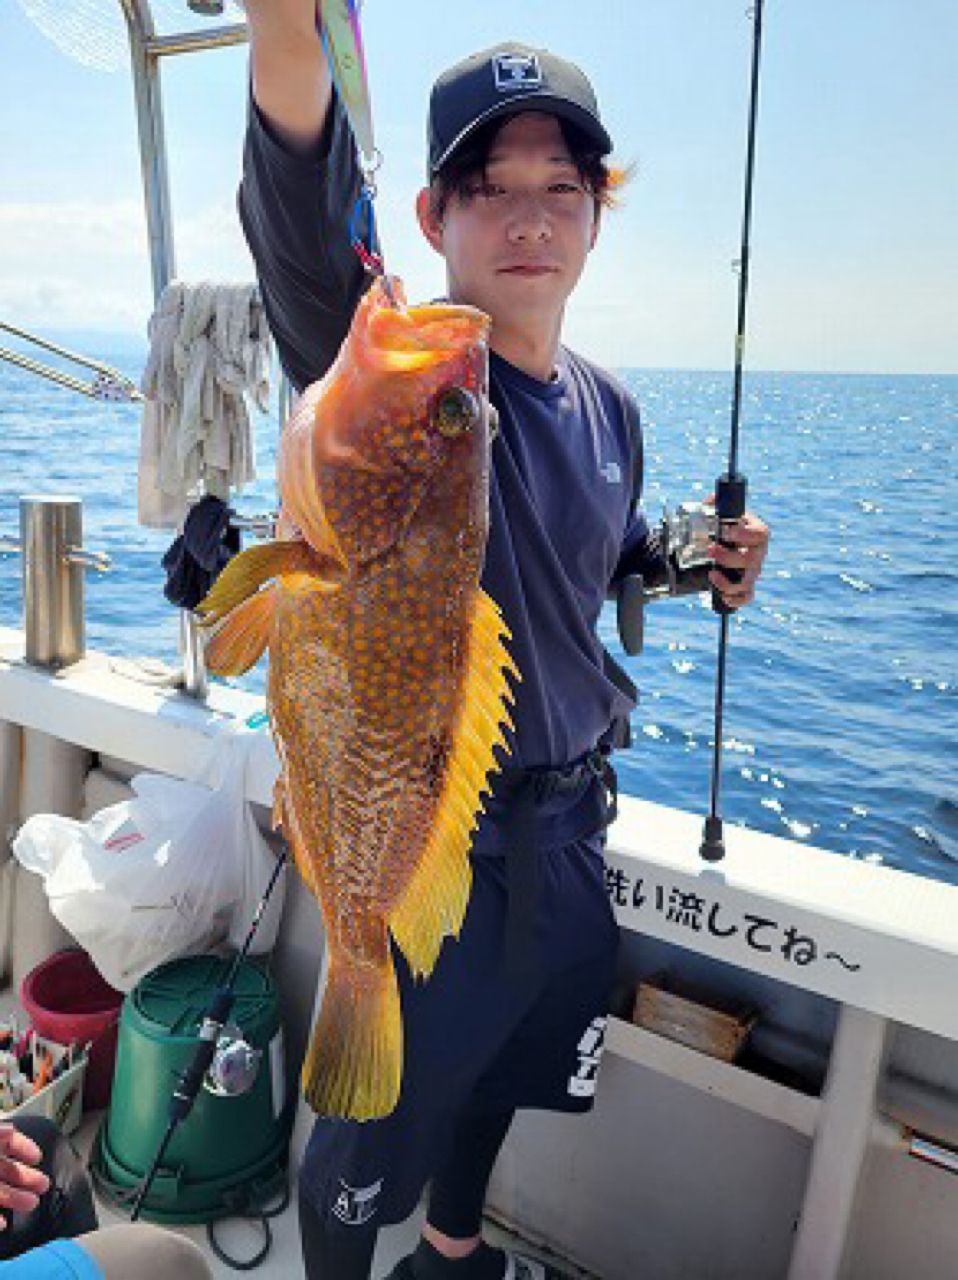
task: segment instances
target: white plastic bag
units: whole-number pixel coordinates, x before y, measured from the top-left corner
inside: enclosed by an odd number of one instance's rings
[[[38,815],[25,822],[13,844],[13,853],[25,868],[42,876],[52,913],[89,954],[105,979],[118,990],[129,991],[148,972],[165,961],[228,942],[238,949],[244,940],[257,904],[275,866],[275,858],[260,832],[245,797],[245,777],[251,733],[240,731],[221,734],[200,777],[210,785],[147,773],[133,777],[134,798],[102,809],[86,823],[54,815]],[[273,892],[250,949],[256,954],[270,950],[274,942],[282,909],[283,879]]]

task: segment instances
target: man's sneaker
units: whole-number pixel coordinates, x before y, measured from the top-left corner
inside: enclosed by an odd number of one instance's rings
[[[504,1250],[505,1270],[502,1280],[571,1280],[567,1275],[540,1261],[508,1250]]]
[[[508,1250],[493,1248],[483,1241],[473,1255],[458,1262],[446,1261],[422,1241],[416,1253],[403,1257],[386,1280],[456,1280],[460,1277],[464,1280],[571,1280],[568,1275],[536,1259]]]
[[[386,1280],[416,1280],[416,1274],[413,1264],[413,1254],[404,1256],[389,1274]]]

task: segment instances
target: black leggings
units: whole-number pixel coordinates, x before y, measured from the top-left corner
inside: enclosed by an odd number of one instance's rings
[[[35,1142],[41,1149],[43,1156],[40,1167],[50,1180],[50,1186],[34,1209],[25,1213],[3,1212],[7,1222],[6,1230],[0,1231],[0,1260],[9,1260],[30,1249],[60,1238],[71,1238],[97,1228],[97,1220],[89,1178],[68,1141],[51,1121],[39,1117],[25,1116],[14,1121],[15,1127]]]
[[[429,1200],[428,1223],[440,1232],[455,1239],[468,1239],[480,1233],[483,1207],[492,1170],[513,1118],[514,1110],[504,1111],[468,1111],[457,1125],[444,1162],[431,1182]]]
[[[477,1110],[467,1112],[458,1123],[448,1146],[445,1159],[430,1184],[428,1222],[439,1231],[455,1239],[466,1239],[479,1234],[487,1187],[496,1158],[512,1121],[514,1110],[495,1112]],[[307,1280],[369,1280],[379,1227],[372,1225],[348,1226],[328,1215],[321,1215],[305,1194],[301,1183],[299,1195],[300,1233]]]

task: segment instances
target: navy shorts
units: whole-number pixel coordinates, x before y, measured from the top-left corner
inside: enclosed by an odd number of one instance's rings
[[[300,1170],[300,1188],[323,1217],[330,1215],[348,1225],[396,1223],[409,1216],[440,1161],[458,1119],[472,1109],[502,1112],[522,1107],[582,1113],[592,1106],[618,947],[618,933],[605,886],[601,836],[541,853],[541,882],[533,946],[536,960],[528,977],[517,979],[507,972],[503,956],[507,902],[505,857],[473,854],[474,883],[460,940],[447,939],[431,979],[416,983],[394,947],[403,1013],[404,1063],[400,1099],[394,1112],[382,1120],[362,1122],[317,1118]]]

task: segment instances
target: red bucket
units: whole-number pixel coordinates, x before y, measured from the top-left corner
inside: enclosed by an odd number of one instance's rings
[[[26,975],[21,986],[21,1004],[39,1035],[65,1046],[72,1042],[91,1043],[84,1092],[84,1109],[104,1108],[109,1101],[116,1050],[118,1024],[124,996],[106,983],[84,950],[64,950],[51,956]]]

